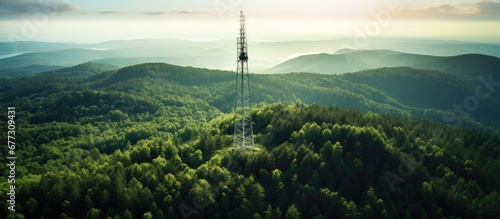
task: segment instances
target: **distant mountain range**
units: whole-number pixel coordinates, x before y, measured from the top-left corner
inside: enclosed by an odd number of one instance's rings
[[[454,56],[437,56],[410,54],[386,50],[370,50],[366,51],[348,50],[341,50],[334,54],[317,54],[300,56],[289,60],[266,71],[272,73],[303,72],[311,72],[329,74],[339,74],[383,67],[395,67],[404,66],[448,72],[466,80],[475,80],[477,76],[491,74],[498,75],[500,71],[500,58],[478,54],[469,54]]]
[[[101,63],[116,65],[122,67],[147,62],[166,62],[184,66],[195,66],[221,69],[233,65],[235,58],[229,51],[221,48],[230,48],[230,46],[221,46],[219,41],[207,43],[200,43],[182,40],[158,39],[152,39],[148,40],[134,40],[112,41],[100,43],[90,44],[53,43],[37,42],[24,42],[0,43],[0,56],[5,57],[0,59],[0,77],[12,77],[32,74],[49,70],[53,70],[72,66],[91,61]]]
[[[0,43],[0,77],[13,77],[73,66],[81,63],[90,61],[115,65],[121,67],[148,62],[165,62],[177,65],[209,68],[214,69],[231,70],[235,68],[235,62],[236,58],[234,40],[224,40],[201,42],[171,39],[142,39],[138,40],[121,40],[87,44],[79,43],[27,42]],[[290,41],[280,42],[258,41],[251,40],[249,44],[250,64],[250,71],[259,73],[307,71],[325,73],[340,73],[356,71],[374,67],[396,66],[389,56],[383,66],[377,65],[362,58],[354,60],[353,64],[358,66],[345,66],[341,60],[337,60],[329,64],[339,64],[333,71],[325,72],[329,67],[319,67],[313,64],[318,62],[308,63],[300,68],[286,65],[277,65],[288,60],[294,62],[294,58],[309,54],[315,54],[326,53],[313,59],[327,60],[328,55],[338,50],[337,54],[350,54],[354,51],[377,50],[384,49],[414,54],[422,54],[419,60],[426,56],[456,56],[466,54],[482,54],[493,57],[500,57],[500,44],[475,43],[450,41],[398,39],[377,38],[371,39],[370,43],[361,47],[356,47],[354,39],[345,38],[336,40],[320,41]],[[428,62],[424,60],[417,66],[410,65],[416,67],[426,66]],[[448,69],[454,69],[452,62]],[[277,66],[267,71],[271,66]],[[440,60],[435,60],[439,64]],[[371,59],[370,55],[366,58]]]

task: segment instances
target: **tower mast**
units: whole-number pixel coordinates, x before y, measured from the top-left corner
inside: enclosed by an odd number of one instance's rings
[[[251,111],[250,93],[249,84],[248,59],[247,40],[246,36],[245,15],[241,9],[240,16],[240,29],[239,36],[237,39],[237,60],[236,83],[236,91],[235,108],[234,123],[233,150],[241,150],[250,149],[254,150],[254,142],[252,122]]]

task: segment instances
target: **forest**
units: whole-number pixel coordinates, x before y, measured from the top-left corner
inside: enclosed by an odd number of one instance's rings
[[[252,115],[257,150],[239,152],[228,150],[232,146],[234,73],[156,63],[150,63],[120,68],[106,64],[86,63],[78,66],[0,81],[0,107],[6,110],[0,121],[2,143],[7,141],[7,107],[16,107],[16,212],[8,211],[6,201],[0,211],[0,218],[331,218],[494,218],[500,216],[500,159],[497,96],[481,105],[481,111],[473,113],[457,127],[443,121],[443,114],[453,103],[466,97],[474,88],[458,78],[441,72],[402,67],[384,68],[339,76],[304,73],[269,75],[251,75],[253,108]],[[386,88],[395,78],[410,84],[426,84],[438,94],[445,84],[447,96],[428,96],[429,101],[419,101],[418,96]],[[0,162],[7,163],[8,147],[0,147]],[[7,180],[1,180],[0,192],[6,195],[9,191]],[[380,82],[371,78],[383,75],[387,80]],[[2,167],[2,175],[6,179],[10,170]]]

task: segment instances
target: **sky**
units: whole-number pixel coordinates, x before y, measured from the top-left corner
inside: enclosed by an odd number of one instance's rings
[[[84,42],[100,42],[114,40],[156,38],[185,39],[197,41],[232,39],[237,35],[239,10],[243,9],[247,17],[248,39],[257,41],[304,40],[323,40],[343,38],[376,37],[422,38],[500,43],[500,0],[354,0],[348,1],[338,0],[219,0],[83,0],[0,0],[0,42],[21,41]]]

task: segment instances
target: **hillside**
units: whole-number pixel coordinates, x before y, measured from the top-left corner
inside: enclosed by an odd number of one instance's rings
[[[329,74],[338,74],[385,67],[398,67],[403,66],[441,71],[453,74],[465,80],[474,81],[477,77],[481,75],[485,77],[491,74],[497,77],[500,70],[500,58],[478,54],[470,54],[454,56],[437,56],[421,55],[397,52],[385,50],[341,50],[335,54],[316,54],[297,57],[284,62],[264,72],[273,73],[304,72],[309,72]]]
[[[398,78],[404,83],[426,83],[429,78],[441,84],[430,86],[436,94],[438,86],[446,86],[459,96],[469,88],[459,78],[445,74],[409,68],[387,68],[340,76],[315,74],[251,75],[253,101],[261,104],[252,110],[257,147],[260,151],[236,153],[227,150],[232,144],[232,116],[230,112],[234,74],[229,72],[152,63],[117,69],[113,66],[89,63],[74,67],[21,78],[0,81],[0,107],[16,106],[16,137],[17,147],[16,212],[27,218],[39,217],[52,218],[144,218],[232,218],[363,218],[368,217],[457,218],[493,218],[499,215],[499,149],[496,144],[500,139],[499,135],[475,129],[457,128],[408,115],[430,106],[440,107],[439,101],[404,103],[405,98],[417,98],[411,95],[392,94],[390,89],[382,90],[387,84],[369,83],[372,75],[386,75],[385,83],[391,83],[390,78]],[[0,162],[6,163],[7,147],[0,147]],[[0,192],[7,194],[7,181],[0,183]],[[392,115],[358,111],[393,111]],[[7,209],[5,205],[0,211],[0,217],[5,218]],[[359,107],[359,110],[342,109],[347,106]],[[6,127],[5,117],[1,118],[0,126]],[[408,112],[403,116],[396,114],[400,111]],[[7,169],[2,169],[2,175],[8,175]],[[321,105],[342,105],[337,107]]]
[[[61,50],[69,49],[73,48],[78,47],[78,44],[59,43],[47,42],[24,41],[16,41],[14,42],[0,42],[0,56],[5,55],[20,53],[39,52],[45,52]]]
[[[461,124],[468,127],[479,127],[489,129],[495,129],[499,127],[498,121],[499,110],[498,103],[498,95],[491,93],[492,98],[482,102],[478,112],[470,113],[470,117],[463,117],[456,112],[452,115],[447,113],[448,109],[452,112],[454,103],[462,103],[465,97],[474,93],[474,89],[458,78],[444,73],[426,70],[406,68],[385,68],[376,70],[371,70],[342,76],[300,73],[277,75],[251,75],[252,80],[251,89],[253,103],[272,103],[277,102],[292,103],[299,101],[308,104],[316,104],[329,105],[358,110],[428,118],[442,123],[451,124],[444,120],[445,117],[460,116]],[[205,102],[223,112],[230,112],[233,106],[231,100],[234,94],[233,72],[184,67],[158,63],[137,65],[115,70],[112,66],[88,63],[86,67],[93,69],[87,72],[99,70],[106,71],[102,74],[92,74],[87,78],[80,78],[81,82],[68,84],[69,77],[62,77],[52,78],[53,72],[44,73],[36,76],[9,80],[0,83],[5,83],[4,88],[0,90],[0,101],[7,101],[27,95],[36,94],[42,91],[46,93],[57,92],[68,86],[116,91],[126,92],[132,89],[147,97],[149,102],[157,102],[168,101],[164,93],[172,92],[186,95],[188,99],[193,98],[197,101]],[[58,74],[65,71],[72,72],[81,65],[63,70],[57,70]],[[375,76],[384,80],[374,80]],[[43,105],[50,104],[46,100]],[[45,83],[36,84],[36,81]]]
[[[51,68],[50,70],[60,69],[66,67],[77,65],[81,63],[90,61],[91,60],[117,56],[119,54],[108,51],[79,49],[69,49],[67,50],[45,52],[41,52],[27,53],[4,59],[0,59],[0,76],[8,76],[13,77],[33,74],[45,71],[49,68]]]
[[[368,70],[355,73],[342,75],[341,78],[356,83],[365,84],[390,95],[392,97],[402,103],[425,109],[451,109],[454,105],[459,104],[463,105],[465,98],[473,94],[473,89],[466,82],[452,75],[438,71],[420,70],[409,68],[382,68],[380,69]],[[495,115],[500,107],[500,95],[493,93],[488,98],[478,103],[478,108],[473,113],[482,118],[481,121],[485,121],[494,118],[487,115]]]

